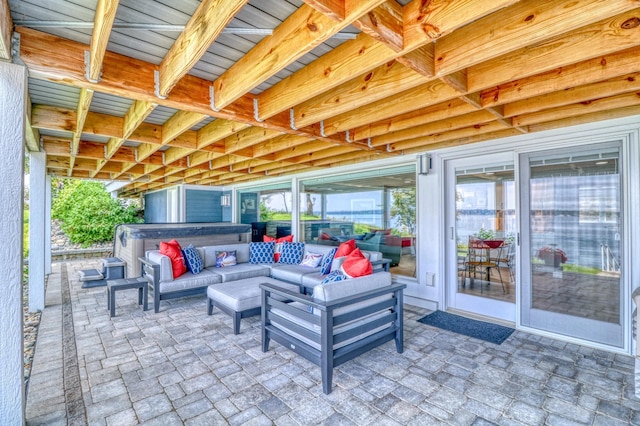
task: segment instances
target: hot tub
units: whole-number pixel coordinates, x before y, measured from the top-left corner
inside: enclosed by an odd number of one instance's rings
[[[138,258],[144,256],[146,251],[158,249],[160,242],[175,239],[184,247],[190,244],[196,246],[241,243],[247,243],[251,241],[251,224],[216,223],[169,223],[165,224],[123,224],[118,226],[115,232],[114,251],[113,256],[120,258],[126,263],[126,277],[136,277],[141,275],[141,267]]]

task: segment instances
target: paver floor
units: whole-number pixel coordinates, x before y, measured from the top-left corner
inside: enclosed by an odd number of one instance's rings
[[[82,289],[77,279],[77,270],[97,266],[98,262],[71,262],[55,264],[49,280],[46,301],[39,333],[27,400],[27,424],[152,425],[309,425],[316,424],[339,425],[489,425],[563,425],[584,424],[607,425],[640,424],[640,400],[634,397],[633,358],[517,331],[500,346],[417,323],[429,311],[405,305],[405,352],[398,354],[392,341],[335,369],[333,392],[323,395],[319,368],[273,341],[267,354],[261,351],[259,316],[243,319],[241,334],[233,335],[231,318],[215,309],[213,316],[207,316],[205,295],[162,302],[160,312],[144,311],[137,305],[137,291],[118,292],[116,317],[109,318],[105,287]]]

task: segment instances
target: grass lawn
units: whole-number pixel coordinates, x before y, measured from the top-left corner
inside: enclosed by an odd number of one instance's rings
[[[25,258],[28,257],[28,252],[29,252],[28,248],[29,240],[29,211],[30,210],[26,209],[23,212],[23,220],[24,224],[23,235],[23,255]]]

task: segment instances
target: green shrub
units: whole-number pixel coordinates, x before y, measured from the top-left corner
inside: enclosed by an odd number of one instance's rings
[[[141,222],[134,207],[124,207],[119,201],[112,198],[102,183],[97,182],[74,180],[76,181],[65,181],[62,185],[58,184],[61,189],[54,190],[54,197],[52,209],[52,217],[60,219],[62,223],[62,229],[72,242],[87,246],[97,242],[112,241],[115,226],[121,223],[137,223]]]

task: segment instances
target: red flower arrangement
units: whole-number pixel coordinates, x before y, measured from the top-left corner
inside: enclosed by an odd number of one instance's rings
[[[567,255],[563,250],[556,248],[548,246],[543,246],[545,247],[540,248],[537,253],[537,257],[543,260],[546,258],[560,256],[561,263],[566,263],[568,259]]]

